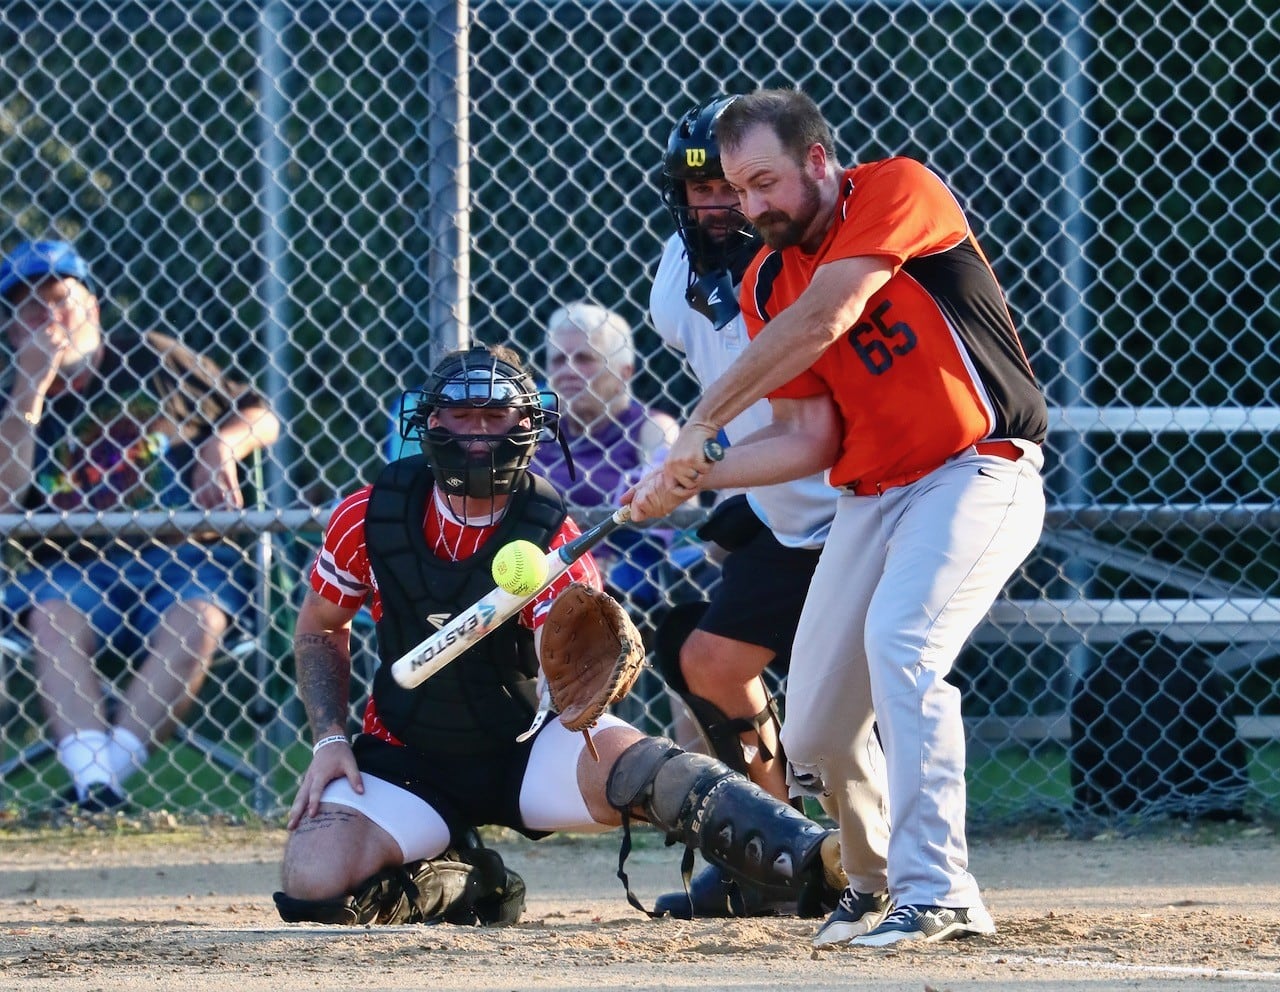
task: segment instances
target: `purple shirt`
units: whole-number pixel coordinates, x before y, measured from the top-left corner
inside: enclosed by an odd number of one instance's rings
[[[535,453],[530,469],[550,482],[570,506],[591,507],[614,505],[625,490],[639,480],[647,461],[640,436],[648,416],[644,407],[633,399],[616,420],[610,419],[605,427],[588,435],[564,434],[572,454],[576,480],[571,480],[568,466],[559,442],[542,442]]]
[[[529,470],[545,479],[574,507],[616,506],[622,493],[639,480],[650,465],[640,438],[649,414],[641,404],[632,399],[615,421],[612,417],[604,428],[586,437],[565,432],[573,460],[576,479],[572,481],[560,442],[542,442],[535,453]],[[644,610],[660,601],[662,593],[659,567],[666,559],[674,533],[666,528],[622,528],[592,552],[610,589],[625,596],[630,606]]]

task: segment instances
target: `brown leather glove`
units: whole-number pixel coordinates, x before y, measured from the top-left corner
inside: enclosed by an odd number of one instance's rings
[[[581,731],[593,726],[609,705],[623,698],[632,688],[644,663],[644,650],[639,633],[628,615],[610,595],[580,583],[573,583],[555,599],[542,628],[541,663],[553,705],[564,727],[572,731]]]

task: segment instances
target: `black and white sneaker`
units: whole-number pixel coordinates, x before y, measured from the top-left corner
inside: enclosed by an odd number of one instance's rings
[[[848,942],[854,946],[883,947],[906,941],[934,942],[977,935],[993,935],[997,930],[989,913],[982,907],[951,908],[934,906],[908,906],[897,907],[877,926],[861,936],[855,936]]]
[[[871,893],[860,893],[850,887],[845,889],[835,909],[828,917],[813,939],[813,948],[827,948],[846,945],[855,937],[865,935],[883,921],[890,909],[890,899],[887,892]]]

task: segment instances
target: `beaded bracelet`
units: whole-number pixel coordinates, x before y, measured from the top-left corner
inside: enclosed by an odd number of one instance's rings
[[[348,736],[339,734],[341,735],[333,735],[322,738],[313,745],[313,755],[325,746],[336,743],[349,743]]]

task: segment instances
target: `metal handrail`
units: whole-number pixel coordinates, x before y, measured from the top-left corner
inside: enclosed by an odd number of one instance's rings
[[[206,531],[227,535],[280,532],[321,531],[328,518],[331,506],[291,509],[257,510],[108,512],[96,513],[91,512],[0,514],[0,536],[13,538],[36,536],[40,537],[93,536],[128,534],[143,534],[159,536],[183,536]]]
[[[143,534],[161,536],[181,536],[202,532],[214,532],[225,535],[242,534],[318,532],[323,530],[333,506],[266,510],[91,512],[0,514],[0,537],[50,537]],[[666,518],[637,526],[684,527],[696,526],[706,519],[708,511],[702,508],[681,508]],[[604,519],[612,511],[607,508],[572,509],[573,518],[581,525],[588,526]]]
[[[0,514],[0,538],[87,536],[130,534],[181,536],[207,531],[223,534],[301,533],[322,531],[332,510],[331,505],[260,510],[32,513]],[[1241,530],[1253,527],[1280,530],[1280,502],[1259,503],[1199,503],[1191,504],[1099,503],[1050,506],[1046,514],[1047,528],[1153,527],[1165,532],[1178,529],[1199,532],[1215,529]],[[664,518],[638,526],[687,529],[703,523],[710,511],[703,507],[685,507]],[[570,508],[574,519],[583,527],[602,521],[611,511],[608,507]]]

